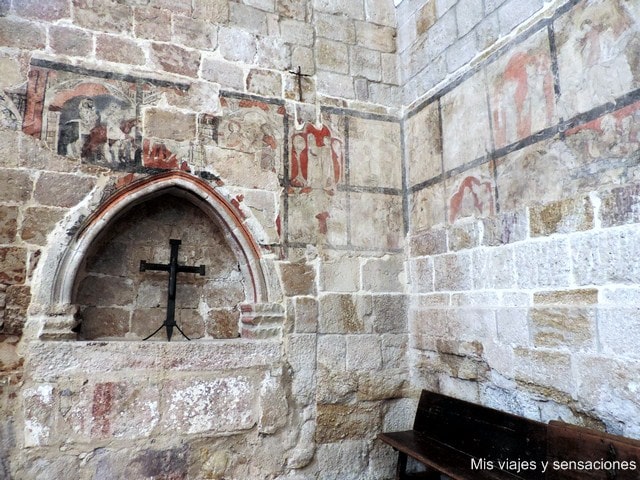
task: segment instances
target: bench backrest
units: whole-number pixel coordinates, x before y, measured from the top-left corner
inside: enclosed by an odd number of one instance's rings
[[[499,469],[499,462],[520,462],[520,467],[535,461],[534,470],[519,470],[518,477],[530,480],[540,480],[540,472],[537,467],[546,459],[546,425],[542,423],[433,392],[423,391],[419,403],[414,423],[414,430],[466,453],[472,457],[492,462],[495,469]],[[515,468],[506,468],[511,472]]]
[[[556,421],[551,421],[548,426],[548,458],[551,463],[547,479],[552,480],[638,480],[640,476],[640,441],[614,435],[598,432],[587,428]]]

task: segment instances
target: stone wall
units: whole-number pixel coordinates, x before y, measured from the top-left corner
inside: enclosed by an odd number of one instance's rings
[[[617,1],[570,1],[530,21],[531,27],[473,65],[460,78],[445,85],[408,112],[406,122],[410,233],[409,248],[412,299],[409,316],[410,360],[413,383],[542,420],[557,419],[590,425],[635,437],[640,434],[637,420],[640,410],[635,379],[639,372],[636,295],[640,268],[636,259],[640,86],[637,48],[640,41],[640,11],[635,3]],[[497,11],[500,20],[502,10],[515,2],[505,2]],[[457,2],[458,27],[463,2]]]
[[[563,0],[525,0],[403,0],[397,8],[398,28],[398,49],[404,105],[409,105],[436,87],[441,87],[463,71],[483,60],[491,52],[496,50],[506,43],[508,39],[524,29],[541,12],[552,10],[553,6],[560,4]]]
[[[0,477],[39,480],[74,470],[78,478],[378,478],[392,475],[394,456],[374,441],[377,430],[404,426],[409,419],[406,304],[404,263],[406,204],[403,193],[401,104],[395,49],[395,11],[390,1],[256,1],[198,0],[194,2],[0,1],[0,201]],[[178,307],[178,318],[193,315],[210,323],[200,335],[190,326],[194,341],[141,342],[138,320],[156,309],[161,323],[164,298],[144,294],[147,288],[131,252],[122,251],[122,238],[131,236],[134,251],[154,262],[167,262],[168,238],[187,221],[198,222],[197,235],[184,237],[180,263],[224,264],[230,289],[181,280],[184,305]],[[98,311],[128,318],[117,329],[103,329]],[[134,207],[154,213],[140,219],[124,214]],[[86,322],[77,336],[78,311]],[[204,225],[212,217],[217,223],[212,230]],[[215,245],[226,238],[231,250]],[[241,274],[233,271],[232,253]],[[164,292],[163,280],[152,283]]]

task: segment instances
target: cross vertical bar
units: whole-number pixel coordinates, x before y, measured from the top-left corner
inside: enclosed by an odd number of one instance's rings
[[[154,332],[142,340],[147,340],[156,334],[163,326],[166,328],[167,338],[169,342],[172,337],[174,326],[188,340],[190,340],[175,322],[176,288],[177,290],[177,273],[181,272],[192,273],[197,273],[203,277],[205,274],[205,265],[195,266],[179,266],[178,261],[178,251],[181,244],[181,240],[175,239],[170,239],[171,250],[169,264],[160,264],[148,263],[145,261],[140,261],[140,271],[143,272],[147,270],[165,271],[169,271],[167,306],[166,318],[163,324]]]

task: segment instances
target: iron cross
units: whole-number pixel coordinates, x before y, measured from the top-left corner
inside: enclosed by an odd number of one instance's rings
[[[205,276],[205,265],[195,266],[182,266],[178,265],[178,250],[182,240],[170,239],[171,251],[169,264],[146,263],[143,259],[140,263],[140,272],[145,272],[146,270],[163,271],[169,272],[167,309],[166,318],[163,324],[154,333],[143,339],[146,340],[154,336],[162,327],[166,328],[168,342],[172,336],[174,326],[188,341],[189,339],[175,322],[175,306],[177,275],[178,272],[195,273]]]
[[[302,77],[308,77],[311,75],[303,74],[302,74],[300,65],[298,66],[296,71],[289,71],[289,73],[291,73],[297,76],[298,89],[299,95],[299,101],[302,102],[303,100],[302,79]]]

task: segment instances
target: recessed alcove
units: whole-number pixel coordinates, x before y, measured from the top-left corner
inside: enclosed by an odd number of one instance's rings
[[[78,306],[81,323],[77,329],[80,339],[91,340],[97,339],[140,340],[152,334],[163,322],[166,316],[168,284],[168,271],[140,271],[139,265],[142,260],[158,264],[168,264],[170,252],[169,239],[182,240],[177,254],[179,265],[205,265],[205,275],[183,272],[177,273],[177,285],[175,318],[178,326],[189,339],[214,339],[239,337],[240,304],[246,300],[245,285],[237,259],[226,241],[219,225],[199,208],[182,196],[166,193],[133,206],[112,223],[92,245],[77,276],[74,303]],[[167,340],[163,328],[149,340]],[[177,332],[171,339],[180,340],[186,339]]]

